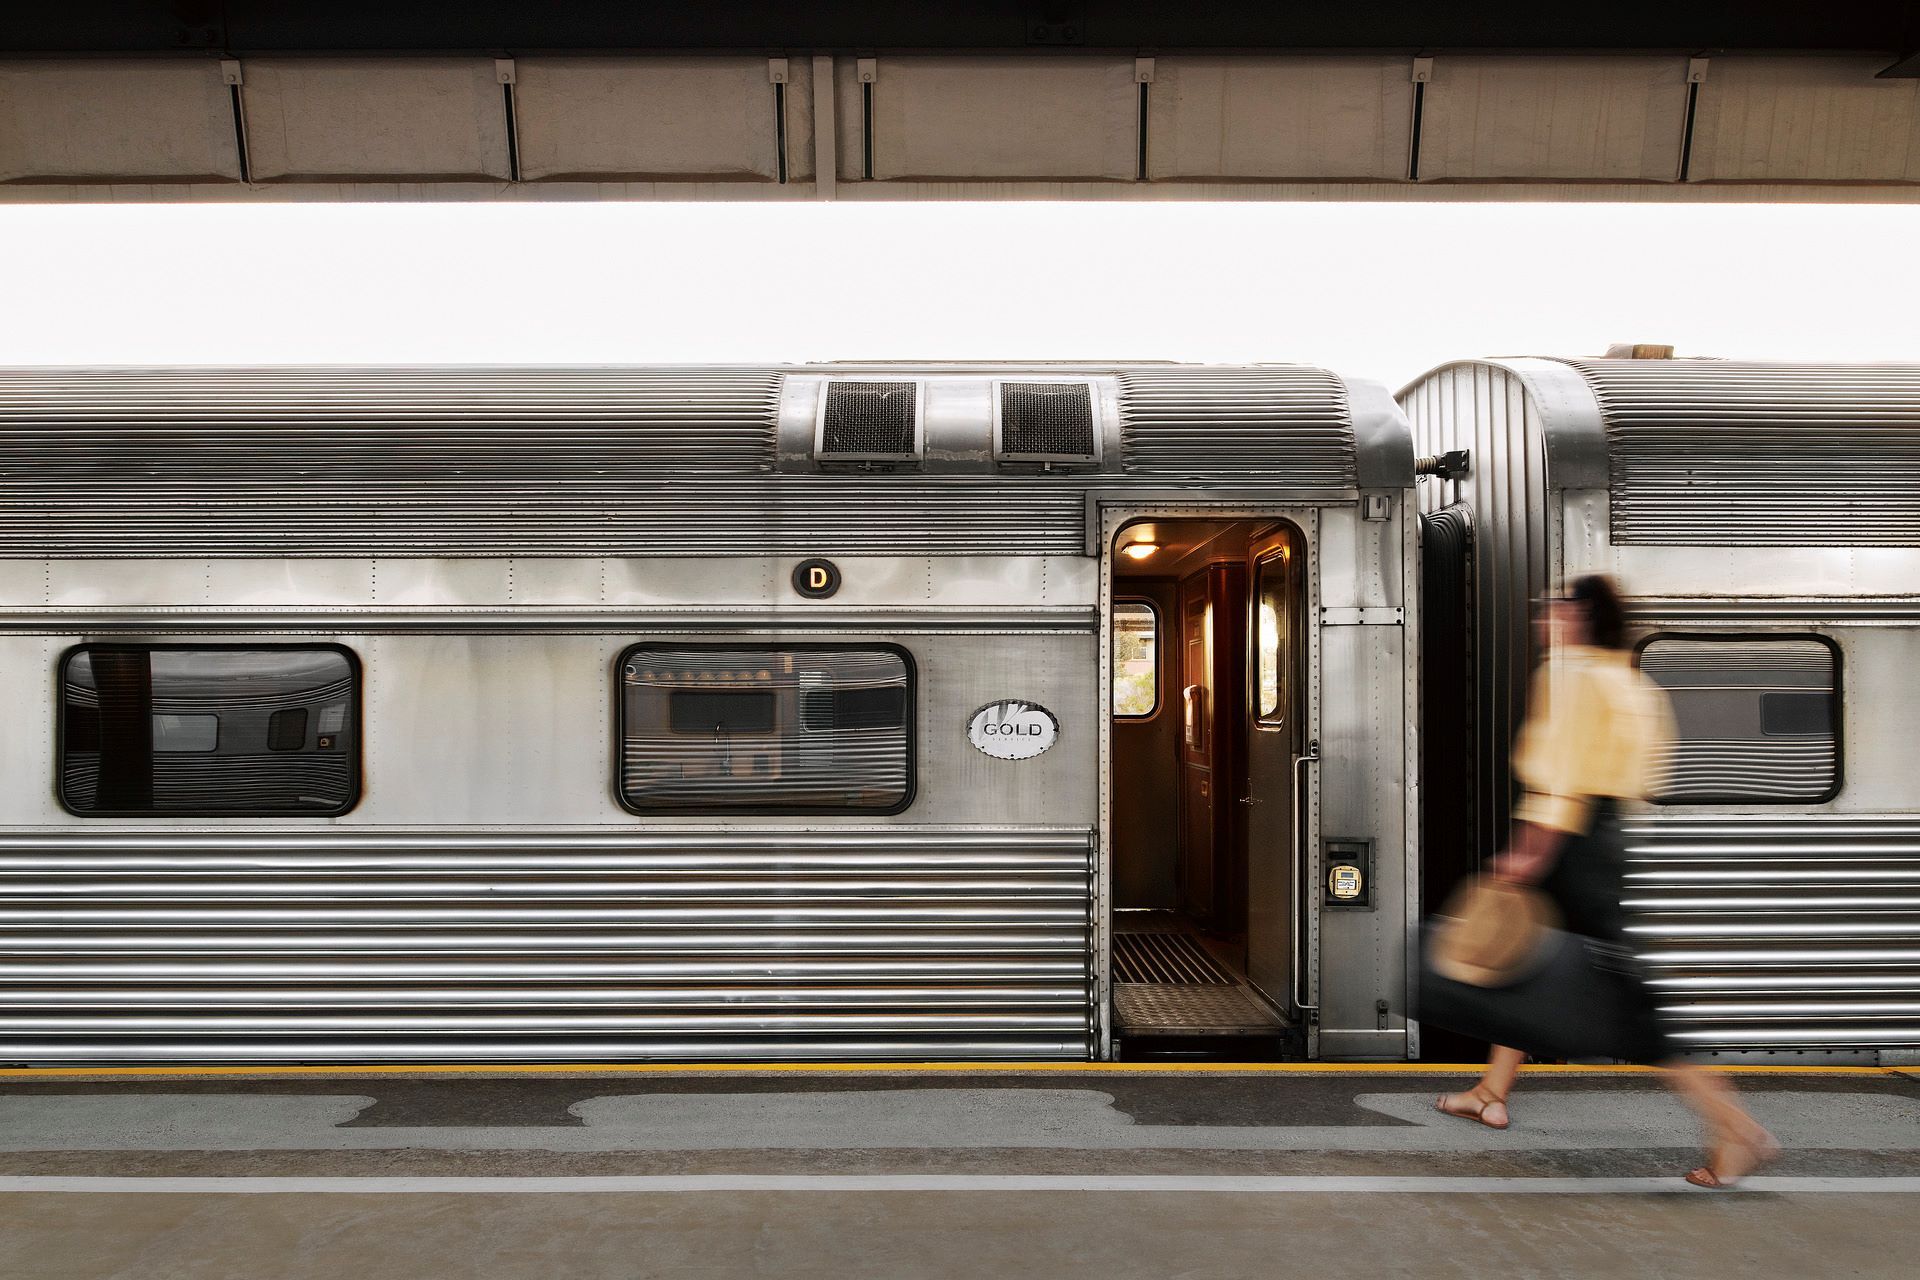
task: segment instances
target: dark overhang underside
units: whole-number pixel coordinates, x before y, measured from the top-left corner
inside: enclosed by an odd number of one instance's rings
[[[1658,51],[1699,53],[1726,50],[1881,52],[1908,59],[1920,45],[1920,22],[1911,3],[1815,3],[1802,0],[1702,3],[1642,1],[1581,5],[1492,0],[1451,3],[1411,0],[1361,4],[1169,4],[1162,0],[1009,0],[935,5],[879,4],[854,0],[742,0],[670,5],[615,0],[383,2],[378,0],[295,6],[268,0],[27,0],[9,5],[0,30],[0,52],[143,54],[196,51],[248,54],[703,50],[821,52],[1012,49],[1026,47],[1152,50]]]

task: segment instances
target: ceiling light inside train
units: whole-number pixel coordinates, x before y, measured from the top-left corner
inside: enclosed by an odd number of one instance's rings
[[[1152,556],[1160,549],[1159,544],[1151,542],[1133,542],[1122,548],[1122,554],[1133,560],[1144,560]]]

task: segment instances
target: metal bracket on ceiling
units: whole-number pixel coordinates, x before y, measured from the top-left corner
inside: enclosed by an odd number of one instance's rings
[[[251,159],[243,96],[244,74],[241,62],[233,57],[220,60],[221,80],[228,90],[237,168],[240,182],[251,184]]]
[[[1418,56],[1413,58],[1410,78],[1412,86],[1406,181],[1416,182],[1420,176],[1420,158],[1426,87],[1432,78],[1433,57]]]
[[[509,181],[518,183],[521,179],[520,151],[516,94],[517,68],[514,58],[495,58],[494,63],[496,81],[501,87],[507,154],[507,176]]]

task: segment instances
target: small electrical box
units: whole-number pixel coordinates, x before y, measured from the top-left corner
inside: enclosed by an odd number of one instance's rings
[[[1331,908],[1356,909],[1373,909],[1373,891],[1372,841],[1357,839],[1329,839],[1325,841],[1323,864],[1326,870],[1323,894],[1324,906]]]

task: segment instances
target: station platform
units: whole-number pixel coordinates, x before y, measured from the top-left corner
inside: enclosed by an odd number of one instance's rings
[[[1680,1179],[1699,1157],[1693,1120],[1651,1073],[1633,1069],[1529,1068],[1503,1134],[1432,1111],[1435,1093],[1465,1086],[1465,1069],[1140,1064],[1054,1068],[552,1069],[535,1071],[6,1073],[0,1081],[0,1272],[20,1280],[78,1277],[356,1277],[887,1277],[1126,1277],[1603,1275],[1910,1276],[1920,1237],[1920,1073],[1875,1068],[1735,1070],[1751,1108],[1786,1148],[1779,1162],[1735,1192],[1700,1192]]]

